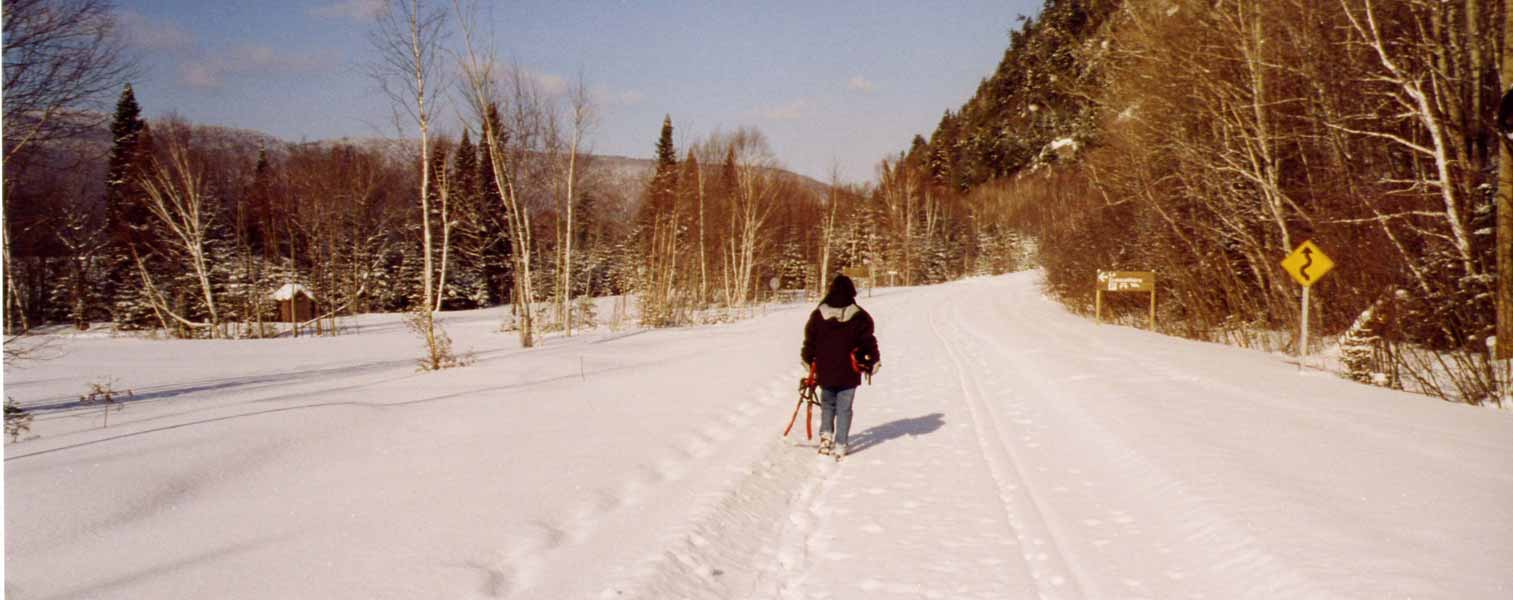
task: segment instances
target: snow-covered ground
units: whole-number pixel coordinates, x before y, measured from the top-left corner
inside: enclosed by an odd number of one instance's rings
[[[1034,272],[925,288],[881,290],[861,303],[875,314],[885,360],[876,385],[859,390],[851,456],[841,464],[816,457],[808,442],[778,439],[796,400],[799,342],[807,308],[789,307],[738,323],[673,330],[590,333],[524,350],[498,328],[497,310],[445,315],[457,348],[477,352],[474,366],[437,373],[415,373],[419,344],[395,317],[366,317],[360,329],[341,337],[222,342],[67,337],[54,343],[57,358],[5,370],[5,394],[25,404],[63,406],[37,415],[33,438],[5,447],[5,579],[8,598],[1301,598],[1513,598],[1513,417],[1299,371],[1272,355],[1090,323],[1042,297]],[[67,408],[89,382],[108,378],[134,395],[103,429],[99,407]]]

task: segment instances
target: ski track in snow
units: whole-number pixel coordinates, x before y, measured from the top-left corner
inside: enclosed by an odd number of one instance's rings
[[[1033,488],[1025,477],[1023,464],[1005,431],[999,425],[991,403],[984,401],[983,386],[977,374],[991,363],[980,359],[971,364],[962,357],[961,335],[949,340],[942,332],[937,322],[938,313],[932,312],[928,317],[932,331],[951,363],[963,401],[967,406],[985,456],[989,457],[992,476],[996,484],[1027,569],[1037,588],[1037,597],[1044,598],[1077,597],[1087,584],[1078,574],[1077,564],[1069,560],[1062,548],[1064,533],[1057,530],[1046,514],[1048,509],[1043,493]],[[953,311],[953,325],[961,325],[955,303],[943,306]],[[1066,590],[1069,574],[1073,576],[1074,586]],[[1033,444],[1031,436],[1024,436],[1027,443]]]
[[[501,346],[486,314],[451,316],[454,338],[486,345],[475,366],[426,376],[410,372],[413,340],[387,324],[349,337],[268,345],[215,346],[231,352],[311,354],[334,344],[356,355],[290,370],[200,364],[192,381],[166,369],[105,429],[96,429],[96,410],[67,403],[71,382],[54,367],[18,374],[31,405],[56,404],[37,418],[41,438],[6,447],[7,597],[644,598],[839,600],[854,598],[1512,598],[1513,418],[1294,371],[1272,356],[1091,323],[1042,298],[1034,272],[923,288],[887,290],[858,300],[876,316],[884,360],[876,385],[859,388],[849,456],[841,463],[817,454],[797,423],[790,438],[776,438],[797,400],[797,346],[807,308],[795,307],[727,326],[549,338],[535,351]],[[174,346],[124,340],[81,346],[96,359],[134,365]]]
[[[1035,458],[1050,487],[1032,497],[1055,497],[1064,512],[1071,513],[1075,507],[1119,497],[1125,501],[1105,514],[1094,511],[1083,515],[1063,514],[1052,522],[1081,524],[1090,532],[1098,532],[1105,518],[1132,533],[1142,533],[1136,525],[1156,518],[1165,521],[1163,531],[1185,531],[1184,539],[1155,548],[1159,554],[1174,548],[1202,547],[1206,556],[1166,569],[1160,575],[1173,583],[1189,579],[1191,570],[1206,570],[1213,565],[1212,554],[1229,557],[1220,567],[1235,563],[1271,565],[1275,559],[1255,550],[1249,540],[1184,490],[1182,484],[1165,475],[1108,433],[1097,428],[1096,421],[1073,415],[1055,415],[1051,411],[1071,411],[1069,403],[1044,403],[1034,408],[1009,398],[1005,403],[1014,422],[1022,427],[1017,437],[1027,452],[1043,454]],[[1113,459],[1108,475],[1125,474],[1125,481],[1137,481],[1141,485],[1117,492],[1098,485],[1085,468],[1060,467],[1066,477],[1058,481],[1051,466],[1064,461],[1053,455],[1052,442],[1037,433],[1051,430],[1050,425],[1035,426],[1061,416],[1062,432],[1081,430],[1076,438],[1082,444],[1094,444],[1098,456]],[[1202,585],[1217,598],[1261,597],[1319,597],[1319,592],[1276,583],[1296,579],[1279,569],[1248,573],[1249,577],[1237,577],[1218,568],[1218,576]],[[1056,388],[991,338],[962,331],[973,343],[963,346],[977,351],[992,350],[995,358],[1010,366],[1017,382],[1028,383],[1040,400],[1057,400],[1060,395]],[[1140,595],[1144,586],[1133,573],[1121,579],[1121,589],[1109,590],[1092,587],[1093,579],[1083,575],[1075,577],[1089,598]],[[1075,573],[1082,571],[1081,563],[1106,564],[1097,553],[1068,563]],[[1118,545],[1114,539],[1096,536],[1089,541],[1096,550]],[[1149,517],[1136,519],[1132,506],[1157,509]],[[1053,530],[1054,538],[1068,540],[1078,536]],[[1015,436],[1001,435],[997,438],[1010,447]],[[1043,331],[1039,334],[1065,337],[1066,331]],[[1258,589],[1255,581],[1274,582]],[[978,367],[989,364],[989,360],[977,359]],[[1109,477],[1101,481],[1118,482],[1119,478]],[[1051,502],[1039,501],[1037,506],[1049,506]],[[1061,542],[1058,547],[1071,546],[1071,542]],[[1077,497],[1077,502],[1065,502],[1070,497]],[[1228,582],[1245,582],[1238,586]]]

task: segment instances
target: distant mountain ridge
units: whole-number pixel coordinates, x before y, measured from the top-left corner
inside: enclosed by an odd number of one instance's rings
[[[607,169],[613,174],[610,176],[630,180],[638,180],[650,177],[655,168],[655,163],[653,159],[628,157],[620,155],[593,155],[593,160],[603,169]],[[791,176],[801,183],[804,188],[822,197],[829,191],[829,184],[819,181],[807,176],[784,169],[779,168],[774,171],[781,175]]]
[[[283,158],[293,148],[310,145],[326,148],[347,145],[365,149],[373,149],[397,157],[413,140],[379,137],[344,137],[305,141],[291,141],[257,130],[216,125],[191,124],[199,142],[208,142],[213,150],[224,152],[244,160],[248,166],[255,162],[258,151],[266,148],[275,159]],[[102,119],[100,126],[93,128],[82,137],[51,150],[52,157],[44,161],[54,164],[74,163],[70,170],[102,182],[100,189],[102,194],[105,165],[111,145],[108,119]],[[618,155],[592,155],[593,162],[607,173],[607,178],[619,186],[640,185],[650,178],[655,168],[654,159]],[[828,192],[828,184],[785,169],[776,169],[777,173],[793,177],[806,189],[822,197]],[[150,124],[157,128],[163,120],[152,120]]]

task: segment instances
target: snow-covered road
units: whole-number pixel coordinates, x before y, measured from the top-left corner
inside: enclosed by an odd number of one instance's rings
[[[497,312],[447,315],[457,346],[478,350],[477,365],[438,374],[413,374],[414,341],[399,327],[378,324],[339,338],[236,342],[61,341],[62,358],[6,371],[6,394],[30,404],[57,403],[79,393],[84,375],[110,374],[147,397],[114,414],[104,430],[94,410],[39,415],[36,438],[6,447],[6,597],[657,598],[1513,598],[1513,417],[1299,371],[1276,356],[1089,323],[1040,296],[1035,272],[924,288],[887,290],[860,301],[876,316],[885,365],[875,384],[858,392],[851,456],[838,466],[799,442],[776,439],[796,400],[797,348],[807,308],[787,308],[741,323],[627,335],[597,332],[522,352],[494,329]]]

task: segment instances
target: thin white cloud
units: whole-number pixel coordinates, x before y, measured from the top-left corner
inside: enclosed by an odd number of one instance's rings
[[[170,22],[151,18],[132,10],[116,11],[117,24],[121,29],[125,42],[135,48],[147,50],[177,50],[186,48],[194,43],[194,35]]]
[[[592,97],[595,102],[603,106],[633,106],[639,104],[645,100],[645,94],[638,90],[616,90],[602,86],[592,88]]]
[[[387,9],[386,2],[382,0],[340,0],[335,2],[330,2],[309,8],[306,13],[311,16],[325,18],[343,18],[361,22],[370,21],[382,15]]]
[[[866,79],[860,75],[853,75],[847,82],[847,89],[851,91],[857,91],[865,94],[869,94],[875,91],[876,87],[874,83]]]
[[[645,96],[642,92],[634,90],[628,90],[618,93],[615,97],[618,103],[624,105],[635,105],[644,100]]]
[[[768,120],[785,121],[798,120],[810,112],[812,105],[807,98],[800,98],[784,104],[757,108],[753,110],[751,114]]]
[[[562,77],[557,75],[527,70],[527,74],[533,79],[543,92],[550,96],[558,96],[564,94],[568,91],[569,85],[567,81]]]
[[[188,63],[180,65],[180,80],[184,85],[194,88],[204,89],[220,87],[221,83],[220,73],[209,65],[200,63]]]
[[[521,66],[515,66],[507,64],[495,64],[492,76],[495,84],[505,88],[511,87],[513,79],[513,74],[518,71],[526,82],[537,92],[547,97],[559,97],[567,94],[570,90],[571,85],[567,79],[558,75],[544,72]]]
[[[267,46],[246,45],[233,48],[223,54],[210,54],[179,64],[180,82],[189,87],[204,89],[221,87],[228,77],[250,77],[257,78],[282,75],[319,73],[330,70],[337,64],[329,55],[284,51]]]

